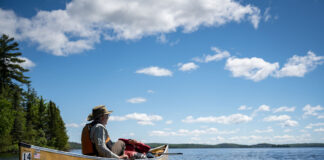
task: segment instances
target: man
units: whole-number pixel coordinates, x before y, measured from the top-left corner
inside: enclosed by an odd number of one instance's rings
[[[123,141],[119,140],[115,143],[112,142],[110,138],[107,130],[105,127],[108,122],[109,117],[112,112],[113,111],[108,111],[104,105],[100,105],[98,106],[97,106],[92,109],[92,113],[88,116],[87,120],[92,122],[86,125],[83,130],[85,130],[88,125],[90,130],[90,131],[87,130],[82,132],[82,151],[84,152],[84,150],[88,150],[88,153],[85,153],[84,154],[100,156],[101,157],[116,158],[120,158],[124,159],[129,157],[128,156],[124,154],[125,147],[125,143]],[[85,140],[86,142],[88,138],[90,140],[92,145],[86,145]],[[89,138],[87,134],[84,134],[88,132],[90,139]],[[90,154],[89,152],[90,149]]]

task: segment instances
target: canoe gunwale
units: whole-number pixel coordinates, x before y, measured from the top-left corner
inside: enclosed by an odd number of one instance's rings
[[[21,147],[33,149],[37,152],[42,151],[53,153],[64,155],[75,157],[91,159],[109,160],[116,160],[116,158],[107,158],[103,157],[91,156],[80,154],[69,152],[62,151],[48,148],[42,147],[31,145],[24,143],[19,143],[19,147]],[[164,146],[160,146],[152,149],[161,148],[165,147],[165,149],[164,153],[168,152],[168,145],[162,145]],[[167,155],[161,155],[161,156],[153,158],[146,158],[149,159],[162,159],[166,158]]]

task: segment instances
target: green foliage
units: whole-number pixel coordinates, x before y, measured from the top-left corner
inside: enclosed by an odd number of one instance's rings
[[[3,34],[1,38],[0,39],[0,88],[7,86],[5,85],[13,86],[17,85],[13,82],[15,81],[19,82],[23,84],[29,84],[30,82],[28,79],[29,77],[24,76],[23,73],[28,71],[28,69],[23,68],[20,64],[26,61],[18,57],[22,55],[20,52],[14,52],[18,50],[18,43],[14,42],[14,38],[10,38],[6,35]]]
[[[16,52],[18,49],[18,43],[13,41],[14,39],[4,35],[0,38],[0,123],[0,152],[18,152],[18,142],[25,142],[34,145],[64,150],[69,149],[68,138],[64,122],[57,107],[53,101],[46,103],[44,99],[39,97],[34,89],[32,89],[29,85],[28,77],[24,76],[23,73],[28,71],[19,65],[25,61],[18,58],[22,53]],[[17,83],[17,82],[28,85],[28,90],[24,91]]]
[[[11,145],[11,137],[10,132],[12,128],[13,124],[13,115],[11,107],[11,103],[5,99],[1,97],[0,98],[0,134],[2,138],[0,138],[0,152],[6,151],[6,146]]]

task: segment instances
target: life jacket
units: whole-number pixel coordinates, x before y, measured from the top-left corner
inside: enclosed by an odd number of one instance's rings
[[[81,141],[82,145],[82,154],[87,155],[98,156],[98,150],[97,152],[94,142],[93,144],[90,137],[91,129],[92,127],[98,123],[96,123],[92,122],[85,125],[82,131]],[[110,141],[110,137],[108,136],[106,140],[105,139],[106,144]]]

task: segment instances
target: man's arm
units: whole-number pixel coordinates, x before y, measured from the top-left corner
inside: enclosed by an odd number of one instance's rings
[[[119,156],[115,154],[107,148],[106,143],[105,145],[105,140],[108,135],[108,134],[104,127],[100,126],[96,126],[94,131],[94,135],[93,139],[97,150],[99,154],[99,156],[111,158],[119,158]]]

